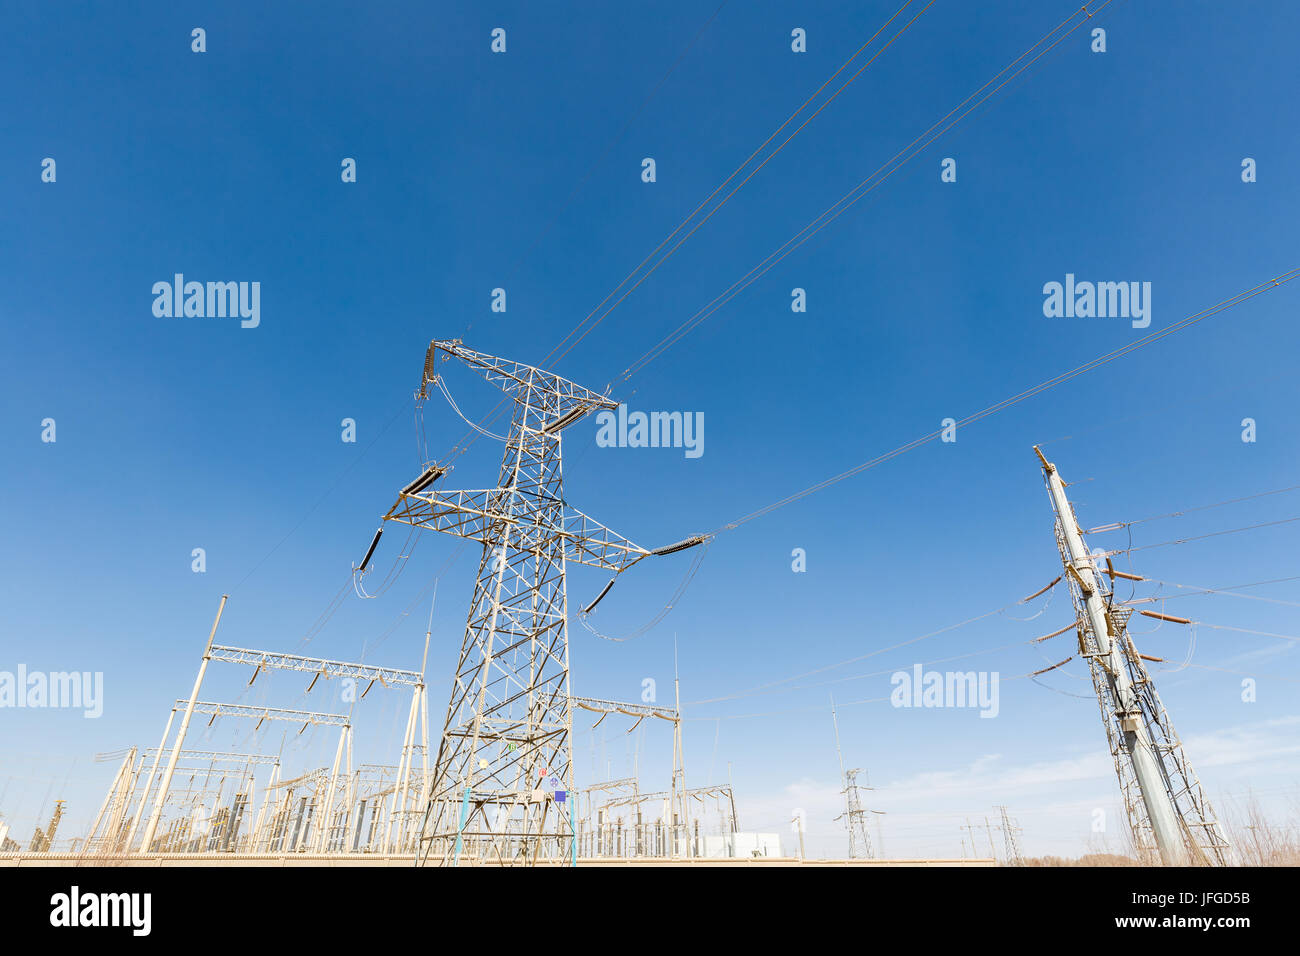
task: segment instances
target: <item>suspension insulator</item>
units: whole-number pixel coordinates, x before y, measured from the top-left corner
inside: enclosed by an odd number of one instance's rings
[[[590,602],[583,610],[583,614],[589,614],[611,589],[615,582],[615,578],[611,578],[606,584],[593,601]]]
[[[446,473],[447,469],[433,464],[418,477],[401,490],[402,495],[414,494],[419,492]]]
[[[573,409],[561,417],[547,424],[542,428],[542,432],[548,434],[554,432],[559,431],[583,417],[590,410],[590,406],[586,405],[582,405]]]
[[[707,539],[707,535],[696,535],[670,545],[659,548],[651,551],[650,555],[660,556],[675,553],[698,545],[704,543]]]
[[[364,571],[375,550],[383,532],[382,525],[376,532],[369,547],[364,556],[363,560],[358,568],[359,571]]]

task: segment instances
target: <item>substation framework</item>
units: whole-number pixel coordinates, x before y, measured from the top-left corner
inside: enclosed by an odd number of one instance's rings
[[[83,855],[107,856],[163,853],[412,852],[414,841],[413,827],[428,790],[427,705],[423,672],[217,644],[214,640],[228,597],[222,596],[190,697],[175,701],[157,748],[127,751],[81,849]],[[352,771],[352,718],[348,715],[240,703],[198,700],[209,662],[252,666],[251,686],[264,670],[285,670],[312,674],[308,692],[322,679],[353,679],[361,700],[377,685],[389,690],[411,688],[411,703],[397,767],[364,766]],[[220,716],[255,721],[254,731],[270,720],[299,725],[299,734],[309,727],[338,727],[339,737],[332,765],[284,780],[279,756],[255,753],[231,753],[184,749],[193,716],[207,716],[209,726]],[[260,769],[268,767],[260,808],[252,815]],[[178,714],[182,716],[175,736],[171,733]]]
[[[705,856],[697,807],[713,805],[720,834],[739,830],[731,786],[686,788],[679,690],[674,708],[575,696],[571,694],[566,569],[569,562],[605,569],[614,575],[584,613],[604,598],[621,573],[648,556],[672,554],[707,541],[701,534],[657,550],[644,549],[570,506],[563,495],[561,431],[596,409],[616,408],[615,401],[540,369],[466,349],[459,341],[433,341],[427,352],[419,399],[438,383],[437,361],[457,358],[507,393],[514,406],[497,485],[493,488],[442,492],[431,487],[451,469],[432,463],[403,490],[383,519],[468,538],[483,547],[435,760],[431,761],[425,679],[430,632],[420,672],[214,643],[227,598],[222,597],[190,697],[175,702],[158,748],[127,750],[81,850],[83,854],[229,853],[410,854],[418,865],[563,864],[579,857],[686,858]],[[1115,605],[1114,579],[1140,577],[1104,568],[1088,549],[1058,469],[1036,448],[1055,514],[1055,537],[1075,610],[1078,655],[1087,661],[1123,800],[1133,847],[1145,863],[1225,865],[1227,841],[1143,661],[1127,628],[1132,609]],[[353,765],[351,716],[198,699],[210,661],[254,667],[250,686],[264,669],[313,673],[309,692],[319,679],[349,678],[363,684],[413,692],[398,765]],[[579,795],[574,785],[572,718],[575,709],[634,718],[633,731],[648,717],[673,724],[673,769],[668,790],[643,793],[636,777],[593,783]],[[278,756],[185,750],[188,726],[194,715],[295,723],[340,728],[334,763],[283,781]],[[846,769],[840,755],[850,859],[874,856],[855,769]],[[1004,808],[1002,822],[1010,862],[1020,861],[1019,841]],[[247,831],[259,768],[270,766],[261,804]],[[382,523],[356,572],[364,575],[385,527]],[[661,808],[657,819],[646,820],[645,805]]]
[[[429,487],[449,470],[431,463],[383,519],[475,539],[484,547],[436,760],[431,762],[425,680],[430,633],[420,672],[215,643],[227,596],[221,598],[190,697],[175,701],[158,748],[127,750],[81,850],[83,855],[236,853],[241,854],[410,854],[417,860],[448,864],[564,862],[577,854],[680,857],[701,856],[700,826],[704,805],[725,803],[718,829],[736,828],[731,787],[686,789],[680,707],[651,705],[571,696],[568,663],[566,564],[571,562],[610,570],[614,575],[584,613],[605,597],[620,573],[647,556],[669,554],[704,543],[699,535],[653,551],[642,548],[567,505],[562,496],[560,431],[592,411],[617,406],[608,398],[539,369],[465,349],[459,342],[432,342],[418,399],[425,399],[438,358],[457,357],[514,399],[514,414],[497,488],[439,494]],[[209,662],[253,667],[250,686],[263,671],[277,669],[313,674],[308,692],[322,679],[354,679],[364,690],[412,688],[411,702],[398,766],[364,764],[353,771],[351,716],[199,699]],[[572,710],[634,718],[630,733],[649,717],[673,726],[673,771],[667,792],[642,793],[634,777],[625,788],[596,784],[586,791],[587,812],[580,814],[572,769]],[[190,750],[184,747],[194,715],[263,721],[340,728],[334,764],[284,780],[278,756]],[[638,837],[623,846],[621,809],[637,817],[627,828]],[[363,576],[383,532],[382,524],[356,572]],[[658,820],[648,822],[642,808],[647,803],[663,806]],[[253,814],[259,772],[266,772],[260,805]]]

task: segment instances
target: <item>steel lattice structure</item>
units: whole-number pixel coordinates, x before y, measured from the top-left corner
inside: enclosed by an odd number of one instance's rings
[[[844,819],[849,839],[849,858],[873,858],[875,854],[867,828],[866,813],[861,803],[860,789],[856,779],[857,774],[863,772],[860,768],[845,769],[838,730],[838,720],[832,695],[831,702],[832,720],[835,733],[836,748],[843,784],[842,792],[845,796],[846,806],[845,812],[836,817],[835,820]]]
[[[1145,863],[1158,859],[1168,865],[1191,864],[1226,865],[1228,843],[1127,628],[1132,609],[1115,607],[1113,590],[1088,551],[1058,471],[1036,447],[1056,514],[1055,534],[1076,614],[1079,654],[1087,660],[1120,786],[1134,849]]]
[[[573,850],[573,787],[566,567],[571,562],[620,573],[650,553],[664,553],[701,541],[696,539],[655,552],[645,550],[566,504],[563,497],[561,431],[594,410],[617,408],[615,401],[547,371],[467,349],[458,341],[433,341],[428,348],[419,398],[426,398],[428,385],[438,383],[437,360],[458,359],[504,391],[514,405],[496,488],[441,492],[431,487],[448,469],[433,465],[404,489],[384,519],[480,541],[482,553],[435,764],[421,836],[422,859],[451,864],[472,861],[529,864],[540,858],[567,857]],[[359,570],[364,571],[383,528],[382,524]]]
[[[845,770],[843,774],[844,784],[843,792],[846,800],[846,810],[837,820],[843,818],[849,835],[849,859],[873,858],[875,854],[866,825],[866,812],[861,804],[860,789],[856,779],[857,774],[863,771],[858,768]]]
[[[1008,865],[1015,866],[1023,866],[1024,862],[1021,852],[1017,834],[1021,828],[1016,825],[1010,817],[1006,806],[1000,805],[996,808],[1000,811],[1001,823],[998,829],[1003,832]]]
[[[215,644],[210,648],[209,659],[221,662],[255,666],[254,680],[259,672],[266,669],[281,669],[312,673],[327,678],[349,678],[368,683],[366,689],[376,681],[385,687],[405,685],[414,687],[422,683],[422,675],[416,671],[351,662],[341,662],[289,653],[234,647]]]

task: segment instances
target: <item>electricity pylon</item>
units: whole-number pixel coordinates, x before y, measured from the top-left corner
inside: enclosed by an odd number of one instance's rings
[[[832,696],[832,717],[835,734],[836,747],[846,803],[846,811],[835,820],[844,819],[849,839],[849,858],[872,858],[874,853],[866,824],[866,812],[862,806],[856,776],[862,769],[845,769],[841,750],[837,717]]]
[[[435,368],[439,359],[458,358],[513,399],[512,417],[496,488],[440,492],[430,487],[449,470],[434,463],[404,489],[384,519],[480,541],[482,553],[430,788],[417,857],[456,866],[462,861],[529,865],[541,858],[568,858],[572,851],[574,812],[566,573],[569,562],[602,568],[618,574],[650,554],[668,554],[704,542],[701,535],[655,551],[643,549],[568,505],[562,490],[561,431],[596,409],[616,409],[617,402],[547,371],[469,349],[456,340],[430,343],[418,398],[426,398],[429,384],[441,384]],[[382,532],[382,524],[358,570],[364,572]]]
[[[1210,864],[1225,865],[1228,844],[1127,628],[1132,609],[1114,607],[1113,586],[1106,582],[1086,544],[1060,474],[1035,445],[1056,515],[1056,538],[1077,617],[1077,632],[1080,655],[1087,659],[1119,782],[1134,846],[1140,857],[1151,858],[1153,849],[1165,865]]]
[[[1017,834],[1022,829],[1013,823],[1010,817],[1006,806],[1000,805],[997,807],[1001,815],[1001,824],[997,829],[1001,830],[1004,836],[1008,865],[1020,867],[1023,863]]]

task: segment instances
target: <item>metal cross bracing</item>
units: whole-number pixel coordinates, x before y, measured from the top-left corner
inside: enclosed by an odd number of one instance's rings
[[[1079,654],[1087,660],[1118,779],[1134,851],[1143,862],[1161,861],[1168,865],[1226,865],[1228,843],[1130,635],[1127,624],[1132,610],[1114,607],[1114,590],[1087,547],[1058,470],[1036,449],[1056,515],[1055,536],[1076,613]]]
[[[1003,832],[1008,865],[1015,866],[1023,866],[1024,862],[1019,843],[1018,834],[1021,829],[1010,817],[1006,806],[1000,804],[997,808],[1000,812],[1001,824],[995,828]]]
[[[542,369],[468,349],[457,340],[434,340],[427,349],[418,399],[426,398],[429,384],[439,384],[438,363],[455,357],[506,393],[514,405],[497,482],[494,488],[442,492],[431,487],[449,470],[433,463],[404,489],[383,519],[477,540],[483,548],[435,763],[421,832],[422,858],[453,866],[462,862],[533,863],[539,858],[564,858],[573,852],[573,808],[566,795],[573,792],[566,565],[571,562],[620,573],[646,557],[702,543],[702,536],[652,553],[572,507],[564,500],[562,477],[562,430],[594,410],[617,408],[614,400]],[[382,523],[357,571],[364,574],[384,528]]]
[[[856,776],[863,771],[859,767],[843,771],[844,786],[842,791],[846,801],[846,810],[836,820],[844,819],[849,836],[849,858],[873,858],[875,854],[867,828],[866,817],[867,811],[863,808]]]

